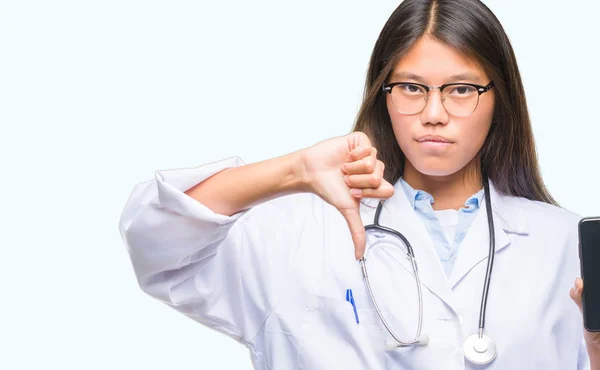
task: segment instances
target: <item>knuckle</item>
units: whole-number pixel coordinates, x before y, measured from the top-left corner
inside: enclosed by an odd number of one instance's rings
[[[379,176],[375,175],[371,175],[369,179],[369,184],[374,187],[379,187],[381,183],[381,179]]]
[[[375,168],[374,169],[374,164],[370,161],[366,160],[364,166],[365,166],[365,170],[369,173],[373,172]]]
[[[395,191],[394,187],[390,184],[388,183],[386,187],[386,196],[390,197],[393,196],[393,195]]]
[[[394,192],[394,188],[387,181],[383,180],[381,180],[381,186],[375,189],[366,189],[364,190],[365,194],[366,197],[373,198],[389,198],[393,196]]]

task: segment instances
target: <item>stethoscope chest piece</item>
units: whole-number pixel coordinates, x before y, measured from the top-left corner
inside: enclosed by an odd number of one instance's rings
[[[488,336],[484,334],[480,339],[479,333],[475,333],[466,338],[464,342],[464,353],[466,358],[471,362],[475,364],[486,364],[491,362],[497,357],[497,351],[495,342]]]

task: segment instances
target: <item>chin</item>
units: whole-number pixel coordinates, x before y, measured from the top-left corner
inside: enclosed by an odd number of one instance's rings
[[[452,175],[460,171],[464,167],[459,164],[448,162],[450,161],[437,159],[430,161],[411,161],[415,169],[420,173],[427,176],[431,176],[440,177]]]

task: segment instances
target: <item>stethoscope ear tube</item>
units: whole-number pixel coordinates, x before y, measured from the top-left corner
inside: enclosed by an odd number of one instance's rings
[[[491,200],[490,196],[489,181],[487,174],[483,172],[483,181],[485,196],[485,201],[488,224],[489,236],[489,245],[488,260],[480,308],[479,327],[478,333],[473,334],[466,338],[463,346],[465,357],[471,362],[475,364],[486,364],[492,362],[497,356],[497,350],[496,345],[492,338],[484,334],[486,312],[488,295],[495,254],[495,229],[493,219]]]
[[[485,326],[485,317],[486,313],[489,288],[495,253],[495,229],[493,219],[492,209],[490,196],[489,183],[487,176],[484,176],[484,181],[485,203],[486,207],[489,235],[489,244],[488,261],[485,278],[480,309],[479,327],[480,331],[480,339],[483,335],[483,330]]]

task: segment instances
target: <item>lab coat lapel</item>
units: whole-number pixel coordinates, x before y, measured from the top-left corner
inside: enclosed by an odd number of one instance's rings
[[[422,285],[432,292],[452,308],[456,308],[453,298],[452,291],[430,236],[424,224],[417,213],[413,209],[399,181],[395,183],[395,191],[392,197],[384,202],[383,210],[380,216],[380,224],[394,229],[402,233],[408,239],[414,251],[419,275]],[[374,221],[371,214],[369,219],[364,221],[365,225]],[[413,268],[408,267],[411,273]]]
[[[470,270],[480,263],[487,263],[489,252],[489,229],[487,219],[487,212],[484,198],[475,219],[469,229],[458,249],[458,254],[450,276],[450,285],[452,289],[468,274]],[[527,225],[518,198],[505,196],[498,192],[490,180],[490,198],[492,202],[492,211],[494,224],[495,246],[496,253],[510,245],[510,239],[507,233],[527,234]]]

